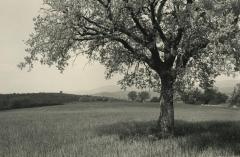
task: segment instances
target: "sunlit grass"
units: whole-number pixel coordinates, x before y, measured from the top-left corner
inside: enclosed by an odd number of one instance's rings
[[[176,105],[176,130],[174,138],[166,139],[157,139],[154,137],[156,120],[159,112],[158,104],[116,103],[86,103],[28,109],[24,109],[0,112],[0,156],[3,157],[152,157],[156,156],[171,157],[190,157],[195,156],[199,157],[222,156],[240,156],[240,111],[226,108],[191,106],[180,104]]]

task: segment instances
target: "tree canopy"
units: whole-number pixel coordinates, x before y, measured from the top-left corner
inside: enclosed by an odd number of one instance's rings
[[[56,65],[59,70],[63,71],[68,64],[70,59],[84,53],[91,61],[97,60],[106,67],[106,75],[109,79],[114,73],[120,73],[124,76],[120,83],[124,86],[130,86],[135,85],[139,87],[146,87],[159,85],[159,76],[155,73],[162,73],[166,70],[170,69],[176,74],[181,74],[181,78],[189,72],[196,74],[190,79],[207,81],[212,79],[223,72],[232,72],[239,69],[240,64],[239,41],[240,43],[239,26],[240,3],[239,0],[220,0],[216,1],[206,0],[128,0],[45,0],[40,13],[34,20],[35,30],[26,42],[28,46],[26,50],[29,54],[19,66],[23,67],[27,65],[33,66],[33,62],[38,61],[43,64],[52,65]]]

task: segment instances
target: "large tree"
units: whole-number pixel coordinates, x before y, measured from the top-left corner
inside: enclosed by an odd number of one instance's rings
[[[124,87],[135,85],[138,87],[153,87],[161,85],[161,105],[160,114],[158,122],[159,129],[159,135],[166,136],[173,135],[174,129],[174,110],[173,103],[174,83],[183,86],[185,82],[190,82],[197,79],[203,87],[208,86],[216,76],[224,72],[231,72],[239,70],[240,61],[239,46],[239,24],[240,4],[239,0],[45,0],[39,16],[34,19],[35,29],[26,43],[29,47],[26,51],[30,54],[25,57],[25,62],[21,63],[20,68],[28,65],[32,68],[34,61],[39,61],[43,64],[56,65],[59,70],[63,71],[70,59],[84,53],[92,61],[96,60],[106,66],[106,77],[109,78],[116,73],[120,73],[124,75],[120,82]]]

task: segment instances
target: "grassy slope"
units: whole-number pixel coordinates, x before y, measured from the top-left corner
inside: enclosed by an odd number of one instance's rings
[[[0,112],[0,156],[5,157],[100,157],[146,157],[161,156],[178,157],[197,156],[201,157],[220,156],[235,156],[240,155],[240,111],[221,108],[194,106],[190,106],[179,104],[176,105],[176,137],[171,139],[155,140],[151,135],[151,131],[159,112],[158,104],[147,104],[115,103],[86,103],[44,107],[31,109],[25,109],[6,111]]]
[[[25,94],[0,94],[0,110],[7,110],[19,108],[25,108],[40,107],[45,106],[62,105],[66,103],[75,102],[79,101],[82,102],[87,102],[102,101],[106,102],[107,101],[116,101],[116,99],[112,98],[103,97],[86,95],[78,95],[59,93],[29,93]]]

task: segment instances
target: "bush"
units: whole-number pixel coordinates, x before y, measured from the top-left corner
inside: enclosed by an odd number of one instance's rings
[[[138,93],[139,100],[140,102],[144,102],[146,100],[150,98],[150,94],[148,92],[144,91]]]
[[[181,92],[181,97],[183,101],[184,102],[188,104],[199,104],[203,103],[203,100],[202,99],[203,93],[197,88],[187,91],[186,91],[182,93]]]
[[[217,91],[216,89],[210,88],[211,89],[206,89],[204,93],[203,92],[202,100],[204,103],[205,104],[213,104],[217,105],[218,104],[225,103],[228,98],[229,97],[225,94]]]
[[[207,89],[203,92],[197,88],[194,89],[183,93],[182,93],[181,97],[184,102],[188,104],[196,104],[194,105],[203,104],[212,104],[216,105],[218,104],[225,103],[228,98],[229,97],[225,94],[217,91],[217,89],[211,88]]]
[[[218,92],[219,93],[216,93],[213,99],[211,99],[209,103],[212,104],[217,104],[226,103],[226,102],[228,98],[228,96],[226,94]]]

